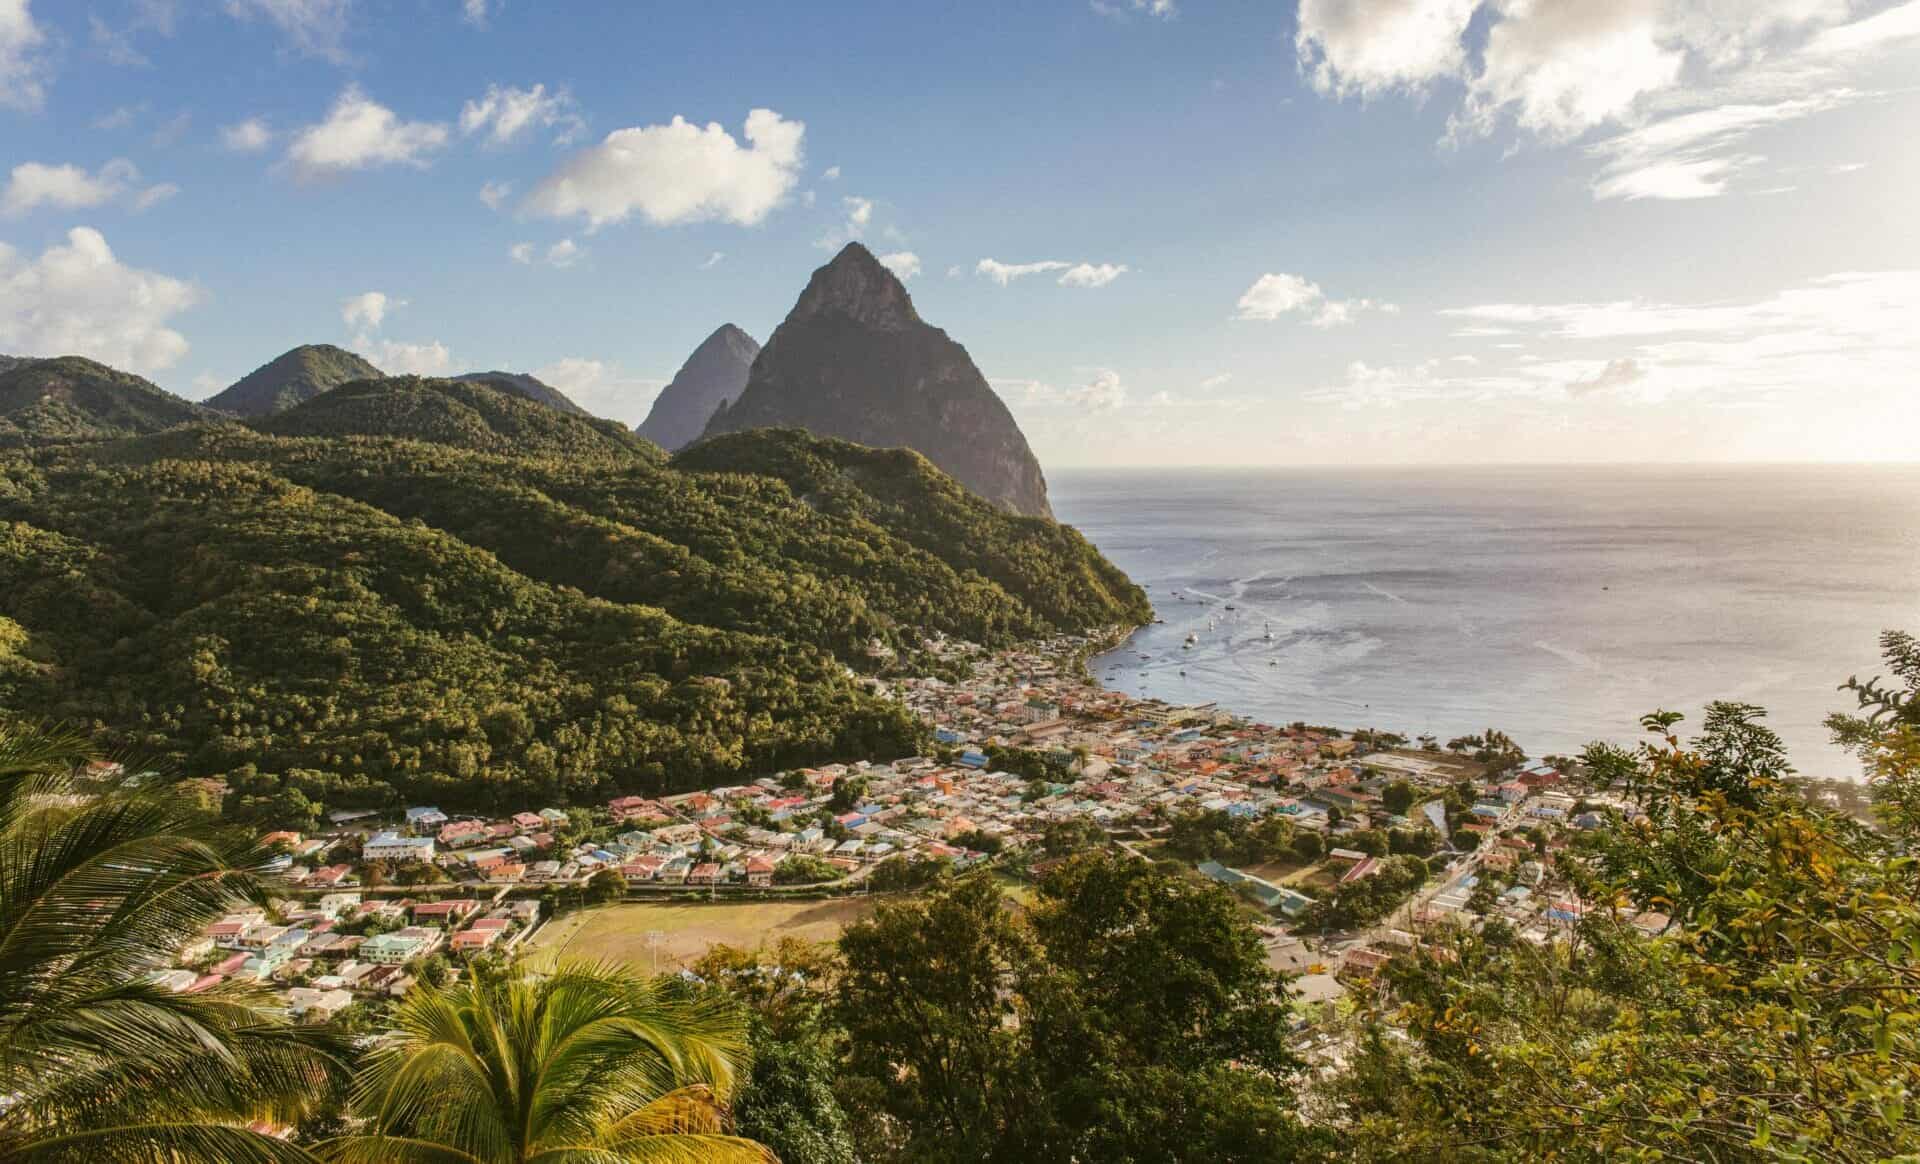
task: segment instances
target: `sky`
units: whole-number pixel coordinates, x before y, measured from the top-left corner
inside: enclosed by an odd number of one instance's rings
[[[202,399],[297,343],[340,343],[391,372],[532,371],[597,413],[634,422],[700,339],[730,321],[765,341],[818,265],[849,240],[863,241],[905,280],[923,317],[965,344],[1048,466],[1920,460],[1920,0],[973,0],[967,3],[541,3],[507,0],[0,0],[0,353],[88,355]]]

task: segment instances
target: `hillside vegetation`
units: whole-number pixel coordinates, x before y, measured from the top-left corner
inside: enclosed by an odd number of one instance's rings
[[[329,808],[429,798],[476,806],[689,788],[796,763],[913,751],[920,728],[855,676],[874,638],[907,650],[929,629],[989,642],[1147,618],[1145,597],[1071,529],[1009,516],[963,491],[920,458],[775,432],[715,440],[676,464],[618,425],[567,415],[480,384],[402,379],[345,386],[255,425],[211,424],[135,440],[37,450],[0,459],[0,704],[96,725],[108,740],[179,761],[192,774],[229,775],[248,807],[296,818]]]

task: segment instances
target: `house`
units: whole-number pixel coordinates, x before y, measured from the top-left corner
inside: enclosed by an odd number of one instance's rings
[[[746,875],[748,884],[755,886],[771,886],[775,864],[769,857],[753,857],[747,862]]]
[[[394,932],[375,936],[362,943],[357,952],[359,958],[376,965],[399,965],[430,952],[440,944],[441,933],[438,929],[410,926]]]
[[[448,816],[435,806],[419,806],[405,809],[405,823],[408,831],[417,835],[424,835],[433,833],[448,822]]]
[[[503,931],[496,929],[483,929],[473,928],[454,934],[449,943],[451,950],[456,953],[471,953],[487,949],[502,936]]]
[[[708,862],[693,867],[687,876],[686,883],[697,885],[715,885],[721,880],[721,867],[718,863]]]
[[[405,836],[391,830],[378,833],[364,843],[361,856],[367,861],[386,860],[432,862],[435,851],[435,841],[430,838]]]
[[[305,1022],[316,1023],[329,1021],[353,1002],[353,996],[344,989],[323,990],[305,987],[295,987],[286,992],[288,1012],[293,1018]]]
[[[439,830],[437,836],[440,843],[450,848],[458,848],[466,845],[480,843],[489,837],[489,827],[483,822],[475,820],[463,820],[448,823]]]
[[[524,811],[513,815],[512,821],[518,831],[536,831],[544,827],[546,821],[536,813]]]
[[[478,902],[465,899],[449,899],[435,902],[424,902],[414,905],[411,910],[412,919],[417,923],[432,921],[445,924],[457,921],[465,917],[478,909]]]
[[[506,884],[517,883],[523,879],[527,871],[527,866],[517,862],[502,862],[489,869],[486,875],[488,882]]]

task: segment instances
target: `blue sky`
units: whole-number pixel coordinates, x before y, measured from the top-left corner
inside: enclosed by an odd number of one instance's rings
[[[392,371],[534,370],[600,413],[634,421],[691,348],[722,321],[765,338],[831,249],[856,236],[902,271],[923,315],[967,345],[1048,464],[1912,459],[1920,346],[1919,0],[1313,0],[1268,4],[1127,0],[946,4],[536,4],[529,0],[0,0],[0,352],[90,354],[201,398],[297,342],[340,342]]]

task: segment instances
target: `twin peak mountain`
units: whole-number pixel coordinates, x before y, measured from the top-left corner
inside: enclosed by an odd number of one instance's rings
[[[959,343],[921,319],[901,281],[859,243],[852,243],[819,269],[763,349],[734,324],[724,325],[702,342],[655,401],[638,433],[673,452],[707,437],[761,427],[792,427],[869,446],[912,448],[977,494],[1018,515],[1052,517],[1041,467],[1010,412]],[[205,402],[206,408],[253,419],[283,412],[344,384],[381,378],[381,371],[352,352],[326,345],[306,345],[286,353]],[[556,389],[525,373],[483,372],[459,376],[578,415],[585,411]]]

